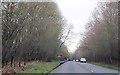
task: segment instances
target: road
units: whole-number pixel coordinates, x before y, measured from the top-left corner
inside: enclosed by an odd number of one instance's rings
[[[108,75],[113,74],[114,75],[118,75],[118,71],[111,69],[106,68],[99,66],[86,63],[74,62],[75,61],[70,61],[68,62],[67,62],[63,64],[51,72],[52,73],[79,73],[77,74],[83,73],[81,74],[85,73],[89,74],[94,73],[99,73],[100,74],[101,73],[103,75],[103,74],[107,75],[107,73],[110,73]]]

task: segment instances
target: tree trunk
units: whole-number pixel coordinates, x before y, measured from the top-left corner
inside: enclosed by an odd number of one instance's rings
[[[19,61],[19,67],[21,67],[21,61]]]
[[[11,68],[12,66],[14,57],[12,57],[11,60]]]
[[[113,62],[111,56],[110,59],[110,64],[114,63]]]
[[[26,63],[24,60],[24,65],[25,67]]]

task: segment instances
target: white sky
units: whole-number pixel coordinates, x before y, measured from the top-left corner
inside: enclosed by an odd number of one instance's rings
[[[67,21],[68,25],[70,24],[74,25],[72,27],[72,32],[69,36],[69,38],[66,42],[67,48],[68,46],[68,51],[70,52],[74,52],[76,49],[78,45],[79,42],[80,44],[80,39],[83,37],[79,35],[85,31],[85,25],[87,22],[90,16],[92,11],[93,11],[94,8],[97,3],[98,2],[91,0],[93,1],[89,0],[56,0],[57,3],[60,10],[62,14],[65,18]]]

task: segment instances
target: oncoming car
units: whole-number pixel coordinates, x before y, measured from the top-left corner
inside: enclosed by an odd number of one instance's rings
[[[77,60],[76,58],[76,62],[79,62],[78,58]]]
[[[86,58],[80,58],[80,62],[82,63],[86,63],[87,62]]]

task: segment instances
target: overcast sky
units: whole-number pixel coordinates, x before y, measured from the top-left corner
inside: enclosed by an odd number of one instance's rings
[[[72,34],[69,35],[69,40],[66,41],[66,44],[68,48],[69,53],[70,52],[74,52],[76,49],[78,45],[79,42],[80,44],[80,39],[83,37],[79,35],[85,31],[85,25],[87,22],[90,16],[92,11],[93,11],[95,6],[96,6],[97,2],[94,0],[56,0],[57,3],[60,10],[62,14],[65,18],[67,21],[68,25],[70,24],[74,25],[72,27]]]

